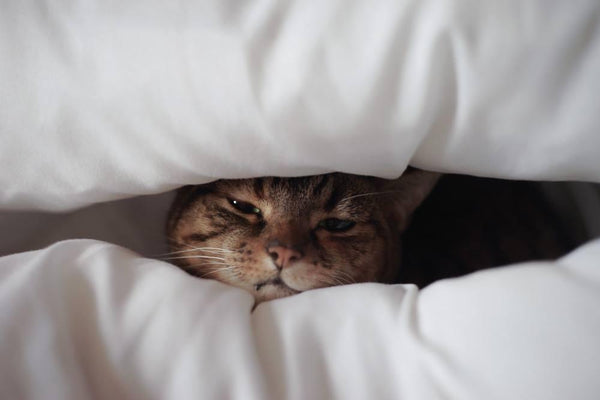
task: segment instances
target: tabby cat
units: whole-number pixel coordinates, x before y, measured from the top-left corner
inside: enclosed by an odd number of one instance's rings
[[[234,180],[220,180],[209,184],[183,187],[179,191],[169,213],[167,232],[170,244],[171,261],[192,275],[214,279],[244,289],[253,294],[257,302],[278,298],[316,288],[366,281],[392,282],[396,280],[401,256],[400,237],[416,207],[422,202],[438,179],[438,174],[409,168],[399,179],[391,180],[337,173],[297,178],[278,178],[274,177]]]
[[[576,247],[577,243],[565,235],[566,231],[540,191],[539,183],[479,178],[445,174],[438,182],[439,174],[409,168],[399,179],[391,180],[337,173],[299,178],[265,178],[217,181],[206,185],[187,186],[180,189],[171,208],[167,226],[172,262],[195,276],[211,278],[245,289],[254,295],[257,302],[283,297],[315,288],[366,281],[413,283],[421,287],[439,279],[457,276],[486,268],[535,259],[553,259]]]

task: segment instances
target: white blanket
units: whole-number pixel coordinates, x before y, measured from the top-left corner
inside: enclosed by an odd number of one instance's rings
[[[141,251],[148,247],[133,230],[105,236],[102,230],[110,221],[101,204],[65,218],[28,212],[67,210],[119,198],[162,192],[184,184],[205,182],[215,178],[322,173],[334,170],[387,177],[399,176],[408,163],[431,169],[498,177],[600,181],[600,4],[597,0],[476,2],[467,0],[349,1],[101,1],[8,0],[0,3],[0,210],[0,253],[40,248],[46,239],[64,237],[38,234],[81,224],[98,227],[99,236]],[[69,399],[100,398],[180,399],[205,398],[275,399],[386,398],[433,399],[597,399],[600,394],[600,273],[600,244],[598,239],[561,260],[515,266],[437,283],[420,292],[412,286],[354,285],[312,291],[252,308],[251,295],[215,282],[193,278],[168,264],[139,257],[130,250],[97,241],[66,241],[42,250],[0,257],[0,398]],[[131,207],[130,226],[158,229],[147,208]],[[19,225],[19,217],[5,210],[23,210],[35,225]]]
[[[61,242],[47,249],[0,258],[0,399],[33,399],[135,398],[144,399],[333,399],[397,398],[406,399],[597,399],[600,389],[598,377],[600,318],[600,239],[555,263],[531,263],[434,284],[420,292],[410,285],[359,284],[312,291],[281,300],[261,304],[251,315],[253,298],[244,291],[190,276],[166,263],[140,258],[128,250],[104,243],[86,240]]]
[[[600,36],[598,32],[600,5],[597,0],[552,1],[520,0],[476,2],[469,0],[349,1],[255,1],[238,4],[225,1],[121,1],[3,1],[0,7],[0,203],[4,208],[62,210],[111,199],[161,192],[185,184],[226,177],[309,174],[334,170],[394,178],[410,163],[431,169],[511,178],[600,180],[598,103],[600,99]]]

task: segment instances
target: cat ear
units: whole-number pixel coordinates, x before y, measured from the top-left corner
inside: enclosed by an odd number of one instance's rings
[[[417,169],[409,166],[402,176],[392,181],[387,181],[385,190],[396,192],[392,197],[394,199],[391,203],[390,215],[395,221],[399,230],[402,231],[407,227],[411,217],[416,208],[422,203],[431,191],[442,174]]]

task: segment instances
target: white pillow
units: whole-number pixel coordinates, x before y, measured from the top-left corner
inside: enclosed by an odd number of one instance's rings
[[[0,208],[62,210],[106,200],[165,191],[176,186],[226,177],[314,174],[333,170],[390,177],[398,176],[409,162],[429,169],[514,178],[600,180],[600,112],[600,37],[598,0],[563,2],[438,0],[398,2],[271,2],[178,1],[114,2],[97,1],[63,2],[41,0],[33,2],[15,1],[3,5],[0,14]]]
[[[600,384],[597,374],[600,357],[600,239],[555,262],[542,262],[477,273],[467,277],[439,282],[419,292],[413,285],[358,284],[321,289],[262,304],[252,313],[253,298],[247,292],[212,281],[197,279],[168,264],[138,257],[126,249],[93,240],[64,241],[44,250],[0,257],[0,399],[72,399],[95,398],[196,399],[201,398],[272,399],[386,399],[598,399]]]

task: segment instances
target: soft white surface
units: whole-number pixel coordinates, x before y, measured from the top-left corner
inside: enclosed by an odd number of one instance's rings
[[[25,0],[0,3],[0,204],[5,208],[62,210],[111,199],[161,192],[186,183],[199,183],[216,178],[258,175],[300,175],[335,170],[388,177],[398,176],[409,163],[432,169],[504,177],[600,180],[600,112],[600,3],[596,0],[553,1],[517,0],[479,2],[470,0],[348,1],[135,1],[124,2]]]
[[[485,272],[436,284],[420,292],[413,286],[361,284],[312,291],[286,299],[260,304],[252,314],[253,299],[246,292],[211,281],[192,278],[169,264],[141,258],[122,248],[100,242],[83,240],[60,242],[45,250],[0,257],[0,398],[39,399],[131,398],[158,399],[234,398],[245,399],[399,399],[597,399],[599,394],[600,336],[600,239],[556,262],[537,263]]]
[[[600,180],[600,73],[600,4],[597,0],[476,2],[468,0],[350,1],[220,1],[135,2],[22,0],[0,2],[0,209],[66,210],[107,200],[161,192],[180,185],[225,177],[307,174],[334,170],[391,177],[401,174],[408,162],[432,169],[503,177]],[[191,278],[168,264],[141,258],[128,250],[100,242],[70,240],[40,251],[0,257],[0,398],[71,399],[96,398],[170,398],[317,399],[321,398],[596,399],[600,393],[597,371],[600,364],[600,241],[596,241],[557,263],[541,263],[481,273],[436,284],[419,293],[413,286],[356,285],[315,291],[259,306],[253,313],[250,295],[214,282]],[[9,252],[33,248],[85,228],[149,254],[147,243],[130,231],[115,232],[110,223],[124,215],[101,205],[67,216],[1,214],[1,250]],[[156,230],[156,219],[143,220],[149,210],[132,202],[122,208],[131,219],[128,226]]]

